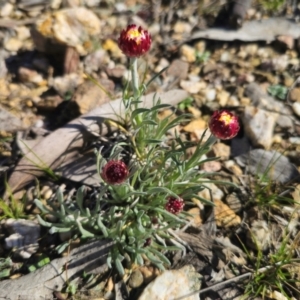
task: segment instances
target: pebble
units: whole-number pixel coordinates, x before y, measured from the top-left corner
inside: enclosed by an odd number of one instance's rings
[[[221,90],[221,91],[217,93],[216,99],[221,107],[223,107],[227,105],[229,98],[230,94],[226,91],[225,90]]]
[[[182,88],[189,93],[193,94],[197,94],[204,88],[205,84],[206,83],[201,82],[197,82],[185,80],[181,80],[180,83],[180,87]]]
[[[196,53],[195,48],[192,47],[188,45],[185,44],[181,46],[180,51],[181,56],[183,60],[189,63],[192,63],[196,61]]]
[[[276,120],[273,113],[258,108],[253,106],[247,106],[244,111],[242,119],[243,119],[244,128],[247,135],[250,139],[253,145],[267,149],[269,149],[272,143],[273,133],[275,125]]]
[[[138,269],[134,271],[133,271],[131,275],[128,283],[131,288],[136,288],[140,287],[143,283],[144,280],[142,272]]]
[[[22,41],[17,38],[13,37],[12,37],[5,40],[4,41],[4,47],[7,51],[12,52],[16,52],[21,49],[23,44]]]
[[[212,149],[216,157],[220,158],[222,160],[228,160],[230,155],[230,146],[227,145],[223,143],[219,142],[217,143],[215,143],[212,147]]]
[[[294,88],[290,90],[289,95],[289,100],[293,102],[300,102],[300,88]]]
[[[165,271],[160,275],[145,288],[138,300],[142,300],[157,299],[161,300],[178,299],[183,297],[187,300],[200,300],[198,293],[189,294],[195,291],[200,290],[201,284],[201,276],[195,269],[192,265],[187,265],[182,268],[178,270],[171,270]]]
[[[228,228],[231,227],[241,224],[241,220],[240,216],[236,215],[235,211],[234,211],[227,205],[220,200],[218,199],[214,199],[215,209],[215,218],[217,226],[222,227]]]
[[[216,90],[214,89],[208,89],[205,93],[205,98],[207,101],[211,101],[210,102],[215,100],[216,98]]]
[[[14,8],[13,4],[12,4],[8,2],[6,2],[1,8],[0,13],[0,17],[4,17],[2,18],[8,17],[10,16]]]
[[[299,117],[300,117],[300,102],[294,102],[292,106],[292,108],[295,114]]]
[[[232,193],[226,196],[226,202],[230,208],[231,209],[236,213],[240,212],[242,205],[240,200],[236,193]]]
[[[22,41],[24,41],[30,38],[31,37],[30,30],[28,27],[24,26],[18,26],[20,27],[16,27],[15,30],[17,33],[17,38]]]
[[[220,61],[225,63],[231,60],[231,56],[230,52],[226,51],[222,52],[222,53],[220,57]]]
[[[189,216],[186,218],[190,221],[192,221],[191,226],[195,228],[199,228],[202,224],[201,212],[199,207],[194,207],[187,211],[187,213],[191,216]]]
[[[271,243],[271,231],[266,221],[262,220],[256,220],[252,223],[251,228],[247,233],[247,242],[248,246],[255,250],[260,249],[258,250],[264,251],[268,249],[270,247]]]
[[[6,228],[10,235],[5,239],[5,247],[9,249],[14,248],[15,253],[24,259],[28,259],[33,253],[37,252],[39,246],[38,241],[40,237],[40,226],[37,222],[29,220],[21,219],[16,220],[14,219],[7,219],[4,224]]]

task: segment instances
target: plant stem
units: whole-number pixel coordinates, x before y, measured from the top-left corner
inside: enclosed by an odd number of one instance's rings
[[[140,95],[139,92],[139,80],[137,66],[137,59],[138,58],[134,57],[130,59],[131,65],[131,70],[132,82],[132,86],[134,94],[134,100],[136,101],[138,100]]]

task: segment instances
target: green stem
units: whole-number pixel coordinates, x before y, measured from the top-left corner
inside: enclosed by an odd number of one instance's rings
[[[139,92],[139,79],[137,67],[137,59],[138,58],[134,57],[132,58],[131,59],[131,70],[132,82],[132,86],[134,94],[134,100],[136,101],[138,100],[140,95]]]

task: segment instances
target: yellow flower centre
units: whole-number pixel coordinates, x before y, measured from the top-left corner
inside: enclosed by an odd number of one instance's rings
[[[225,125],[229,125],[231,123],[232,119],[232,118],[229,114],[225,113],[221,115],[219,119],[219,121],[225,122],[224,123]]]
[[[138,44],[140,44],[142,39],[143,35],[142,33],[137,30],[139,29],[132,29],[128,31],[128,38],[131,39],[136,40],[134,41]]]

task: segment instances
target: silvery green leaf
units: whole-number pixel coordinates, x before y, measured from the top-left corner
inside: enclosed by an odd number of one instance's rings
[[[156,257],[148,250],[146,253],[146,255],[150,261],[156,265],[161,264],[161,261]]]
[[[76,222],[78,226],[78,228],[82,236],[82,238],[85,238],[94,237],[94,234],[84,229],[81,224],[79,220],[77,218]]]
[[[44,213],[48,213],[52,214],[52,211],[50,210],[45,206],[44,207],[44,203],[43,205],[42,202],[37,199],[34,199],[34,204]]]
[[[142,266],[143,264],[144,266],[144,260],[140,254],[138,252],[136,255],[136,260],[138,264]]]
[[[68,242],[64,242],[64,243],[60,245],[55,248],[58,254],[61,254],[69,245],[69,243]]]
[[[97,224],[102,232],[104,237],[108,237],[108,233],[107,229],[103,223],[101,219],[103,218],[99,215],[101,214],[99,214],[97,220]]]
[[[158,104],[154,106],[150,109],[151,112],[163,109],[164,108],[169,108],[172,106],[169,104]]]
[[[117,269],[120,275],[123,276],[125,273],[124,269],[121,262],[119,258],[116,258],[114,262]]]
[[[38,222],[41,223],[39,224],[45,227],[50,227],[54,224],[45,221],[39,216],[41,215],[37,215]]]
[[[76,197],[76,202],[81,212],[84,212],[83,207],[84,190],[84,189],[83,185],[82,187],[81,187],[77,190]]]
[[[116,232],[119,236],[121,233],[124,225],[124,221],[120,220],[117,222],[116,231]]]
[[[60,188],[58,188],[56,193],[56,197],[59,203],[62,205],[64,204],[64,199],[63,194]]]
[[[132,253],[136,253],[136,252],[134,248],[127,245],[127,246],[124,247],[124,249],[128,252]]]
[[[107,260],[106,261],[109,268],[112,268],[112,258],[110,254],[110,252],[108,256],[107,255]]]
[[[130,236],[128,238],[128,244],[134,244],[136,239],[134,238],[136,237]]]
[[[52,226],[49,231],[50,235],[51,234],[62,232],[69,232],[71,229],[68,227],[60,227]]]
[[[170,266],[171,264],[171,263],[167,258],[167,257],[152,247],[150,247],[149,250],[150,251],[156,255],[161,261],[162,262],[165,264]]]
[[[140,108],[136,109],[132,112],[131,117],[133,119],[139,114],[148,112],[147,113],[151,112],[149,111],[151,110],[144,108]]]

